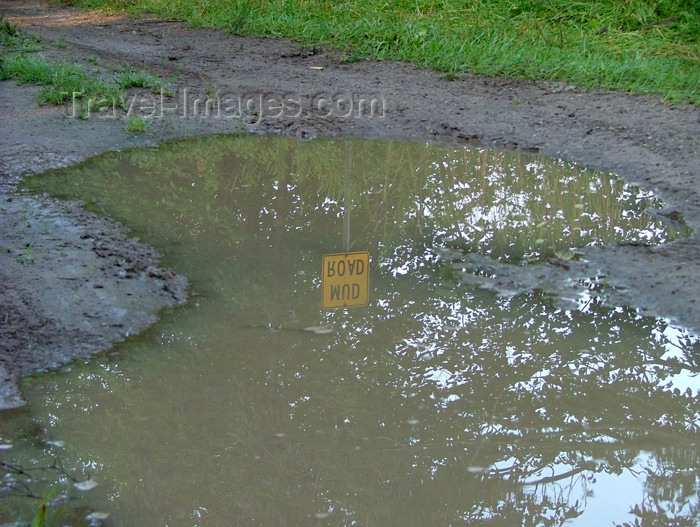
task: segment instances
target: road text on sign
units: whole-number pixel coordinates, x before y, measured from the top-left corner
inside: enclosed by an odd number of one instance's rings
[[[322,305],[324,309],[329,309],[342,307],[365,306],[369,304],[369,252],[364,251],[360,252],[341,253],[324,255],[323,259],[322,282]]]

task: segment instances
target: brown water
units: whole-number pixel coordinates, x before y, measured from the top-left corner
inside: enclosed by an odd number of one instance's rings
[[[1,460],[28,467],[48,464],[57,452],[65,471],[80,480],[90,476],[99,486],[87,492],[76,491],[66,477],[42,471],[48,481],[73,498],[65,506],[75,518],[95,509],[110,514],[104,525],[225,527],[237,525],[635,525],[695,525],[700,518],[698,423],[699,339],[663,322],[582,299],[580,310],[566,311],[537,294],[501,299],[488,292],[462,286],[434,254],[447,245],[514,263],[535,265],[553,254],[570,259],[583,244],[635,239],[661,243],[676,235],[643,210],[659,205],[651,195],[606,175],[541,158],[444,146],[380,141],[297,141],[272,137],[218,137],[111,155],[31,181],[35,189],[84,199],[91,207],[124,222],[165,253],[167,263],[191,278],[196,295],[186,307],[167,313],[156,327],[99,359],[29,379],[22,385],[30,404],[26,411],[0,415]],[[371,296],[368,308],[321,310],[320,274],[322,254],[341,251],[343,198],[351,197],[351,249],[371,252]],[[6,498],[0,523],[31,509],[26,500]],[[321,324],[334,330],[319,336],[302,328]]]

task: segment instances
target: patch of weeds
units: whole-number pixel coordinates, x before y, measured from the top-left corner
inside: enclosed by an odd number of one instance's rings
[[[133,132],[144,133],[147,131],[148,123],[145,118],[138,116],[133,116],[133,115],[129,117],[125,127],[127,131]]]
[[[124,90],[134,87],[144,88],[156,93],[170,96],[169,85],[178,76],[179,70],[168,81],[142,70],[125,67],[115,73],[115,82],[107,82],[87,72],[83,66],[62,61],[51,61],[41,56],[22,54],[25,52],[41,50],[40,38],[23,33],[16,25],[6,20],[0,14],[0,80],[14,79],[20,84],[30,84],[43,86],[38,95],[39,105],[48,104],[59,105],[78,100],[82,102],[76,116],[83,119],[89,117],[90,111],[123,100]],[[136,131],[145,131],[145,123],[130,123],[130,127]],[[58,41],[53,44],[58,49],[69,49],[68,45],[62,41]],[[90,56],[85,60],[96,65],[101,61],[98,57]]]
[[[164,81],[157,76],[140,69],[136,70],[131,68],[125,68],[117,72],[116,79],[116,84],[122,91],[131,88],[144,88],[156,93],[162,92],[166,95],[170,95],[169,88],[170,80]]]
[[[88,520],[90,526],[98,523],[91,520],[104,519],[104,515],[92,515],[92,519],[85,516],[83,507],[69,508],[67,516],[62,505],[76,498],[68,495],[69,489],[65,485],[70,484],[75,489],[82,493],[95,487],[90,480],[82,481],[74,477],[64,469],[59,458],[55,457],[48,464],[26,468],[18,464],[11,464],[0,460],[0,477],[3,482],[2,488],[3,496],[11,496],[16,500],[26,499],[35,501],[36,508],[32,507],[33,511],[33,518],[31,522],[19,521],[6,525],[16,527],[59,527],[63,525],[88,525],[83,519]],[[36,435],[26,438],[31,442],[38,442]],[[51,442],[41,442],[46,444]]]
[[[18,53],[24,53],[40,51],[43,47],[41,44],[41,38],[24,32],[18,29],[17,24],[13,24],[0,15],[0,48],[5,53],[13,52]]]
[[[52,104],[59,105],[72,100],[75,94],[80,94],[83,98],[104,99],[118,99],[120,94],[118,89],[96,78],[87,75],[81,66],[63,62],[53,62],[39,56],[14,55],[4,59],[0,73],[0,80],[12,78],[21,84],[31,84],[43,86],[38,96],[40,104]]]
[[[9,37],[15,37],[19,36],[19,32],[17,24],[13,24],[5,19],[1,14],[0,17],[0,34],[5,35]]]
[[[32,253],[32,245],[31,243],[26,246],[25,250],[17,259],[18,262],[23,265],[29,265],[35,263],[35,259]]]
[[[47,84],[50,82],[54,68],[45,59],[37,57],[27,57],[19,55],[7,57],[3,60],[3,79],[14,78],[20,83],[37,84]]]
[[[82,99],[107,100],[120,100],[124,88],[134,86],[144,87],[157,92],[161,90],[167,95],[167,83],[157,77],[141,71],[123,70],[118,83],[115,85],[88,74],[82,66],[61,61],[50,61],[41,56],[34,56],[15,53],[6,55],[0,59],[0,80],[14,79],[20,84],[30,84],[43,86],[38,96],[39,104],[49,104],[60,105],[73,99],[77,95]],[[7,52],[30,51],[27,42],[37,42],[22,35],[16,26],[0,18],[0,47]],[[60,49],[68,48],[66,44],[59,41],[55,45]],[[96,63],[100,60],[96,57],[89,57],[88,61]]]
[[[200,77],[205,87],[205,92],[208,98],[212,99],[216,98],[218,92],[217,87],[215,82],[211,82],[207,81],[204,77]]]
[[[55,512],[51,520],[48,522],[48,512],[47,507],[59,487],[51,487],[46,495],[40,498],[38,507],[30,527],[52,527],[58,525],[58,520],[62,513],[62,509],[60,508]]]

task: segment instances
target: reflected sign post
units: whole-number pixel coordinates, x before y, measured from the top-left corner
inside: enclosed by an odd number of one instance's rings
[[[346,144],[346,160],[343,178],[344,184],[343,228],[342,237],[343,253],[324,254],[322,264],[322,307],[326,309],[365,306],[369,305],[369,270],[370,256],[368,251],[360,251],[350,252],[350,230],[351,226],[350,211],[352,204],[352,196],[349,177],[352,164],[352,153],[351,144],[348,140]]]

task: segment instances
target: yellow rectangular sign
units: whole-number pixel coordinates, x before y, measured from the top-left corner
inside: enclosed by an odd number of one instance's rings
[[[342,307],[365,306],[369,304],[369,268],[370,254],[366,251],[357,252],[341,253],[324,255],[323,259],[322,280],[322,305],[324,309],[329,309]]]

